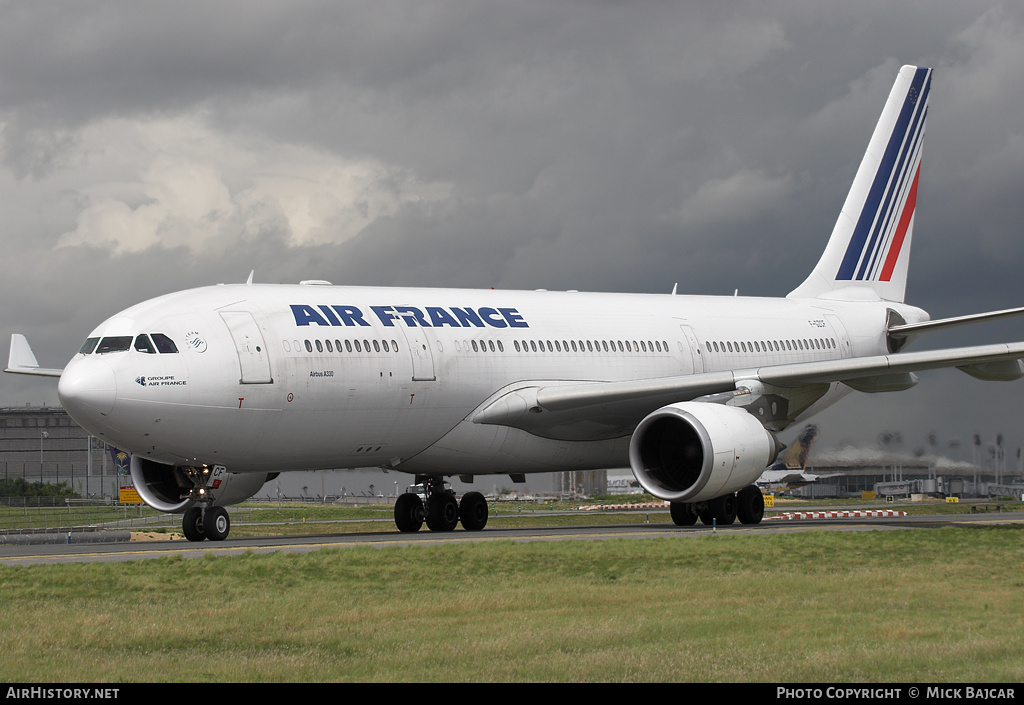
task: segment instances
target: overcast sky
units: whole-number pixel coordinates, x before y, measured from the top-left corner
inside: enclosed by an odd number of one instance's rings
[[[940,317],[1024,305],[1024,9],[1019,2],[944,2],[434,2],[88,2],[0,2],[0,340],[26,333],[42,365],[62,367],[98,322],[138,301],[175,290],[227,281],[288,282],[318,278],[342,284],[569,289],[638,292],[702,293],[783,296],[802,281],[819,257],[900,65],[934,67],[907,300]],[[908,450],[925,446],[932,431],[941,447],[979,432],[987,444],[1000,432],[1013,449],[1024,443],[1024,383],[982,383],[954,370],[924,373],[917,389],[897,394],[854,396],[819,417],[822,447],[874,440],[885,430],[901,429]],[[0,405],[57,404],[54,381],[2,375]],[[1024,339],[1024,321],[921,339],[915,348]]]

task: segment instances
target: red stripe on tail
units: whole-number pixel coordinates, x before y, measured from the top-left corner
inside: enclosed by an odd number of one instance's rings
[[[895,234],[880,277],[880,281],[890,282],[891,277],[916,206],[916,199],[920,169],[919,165],[916,173]]]

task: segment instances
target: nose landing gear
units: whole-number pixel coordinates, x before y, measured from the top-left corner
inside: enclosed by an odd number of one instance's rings
[[[182,523],[183,533],[188,541],[200,541],[207,539],[214,541],[222,541],[227,538],[230,528],[230,520],[227,510],[218,506],[211,506],[207,507],[192,507],[185,512]]]

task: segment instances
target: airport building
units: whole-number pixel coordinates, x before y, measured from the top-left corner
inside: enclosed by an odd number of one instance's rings
[[[608,470],[594,470],[592,471],[576,471],[559,473],[555,474],[556,487],[553,487],[554,492],[562,498],[586,497],[607,493]]]
[[[880,454],[869,449],[852,451],[849,458],[821,458],[802,468],[789,468],[779,465],[766,472],[758,482],[763,488],[807,498],[855,498],[872,491],[877,497],[912,498],[916,496],[945,497],[973,497],[1010,496],[1020,500],[1024,493],[1024,479],[1018,468],[1009,469],[997,463],[985,466],[935,456],[907,457]]]
[[[973,497],[1010,496],[1020,499],[1024,491],[1024,465],[1019,448],[1015,460],[1008,463],[1005,451],[1000,445],[990,447],[983,454],[977,434],[971,454],[975,462],[954,459],[936,454],[916,453],[910,456],[883,446],[899,434],[887,432],[880,437],[880,447],[841,448],[818,453],[811,453],[819,430],[814,424],[808,424],[772,467],[765,471],[757,483],[765,491],[779,492],[807,498],[858,498],[874,491],[876,497],[911,498],[915,496],[946,497]],[[977,462],[979,455],[988,456],[982,463]]]
[[[106,444],[90,435],[73,421],[61,407],[11,407],[0,409],[0,468],[3,480],[21,478],[29,482],[68,483],[84,496],[117,496],[117,480],[112,458],[108,453]]]

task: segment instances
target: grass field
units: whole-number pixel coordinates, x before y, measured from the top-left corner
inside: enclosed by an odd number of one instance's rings
[[[610,681],[894,682],[1021,681],[1024,675],[1023,527],[747,535],[708,534],[679,538],[328,549],[313,553],[155,559],[136,562],[19,567],[0,566],[0,678],[9,682],[222,681]]]

